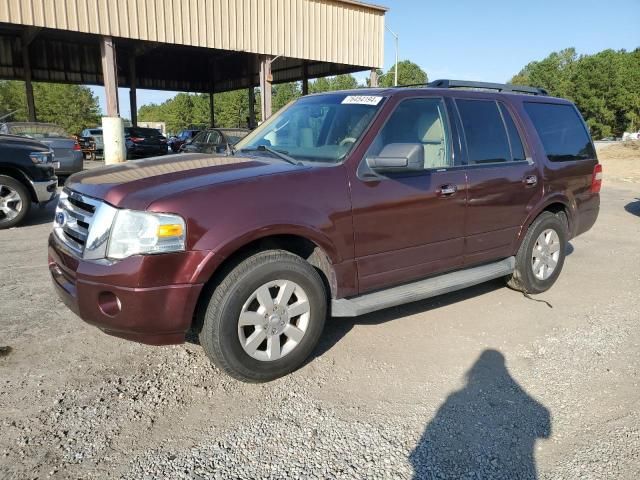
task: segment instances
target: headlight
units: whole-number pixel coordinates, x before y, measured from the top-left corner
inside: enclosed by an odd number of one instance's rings
[[[172,252],[185,250],[185,236],[186,230],[184,220],[178,215],[154,213],[129,210],[118,210],[112,228],[107,251],[107,257],[113,259],[121,259],[138,254],[151,254]]]
[[[53,160],[53,151],[47,152],[33,152],[29,154],[31,161],[35,164],[42,164],[51,163]]]

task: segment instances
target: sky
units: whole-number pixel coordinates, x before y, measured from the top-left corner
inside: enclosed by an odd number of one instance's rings
[[[413,61],[427,72],[429,80],[443,78],[497,82],[506,82],[530,61],[543,59],[551,52],[574,46],[579,54],[592,54],[608,48],[631,50],[640,46],[640,0],[549,0],[523,1],[487,0],[480,2],[467,0],[447,1],[421,0],[373,0],[372,2],[389,8],[386,17],[386,25],[399,35],[399,59]],[[138,90],[138,106],[150,103],[160,103],[174,96],[176,92],[165,92]],[[395,51],[393,36],[385,32],[385,71],[394,65]],[[119,93],[121,113],[124,117],[130,118],[128,89],[120,89]],[[105,109],[104,88],[91,87],[100,100],[101,108]],[[368,73],[355,74],[359,81],[363,83]]]

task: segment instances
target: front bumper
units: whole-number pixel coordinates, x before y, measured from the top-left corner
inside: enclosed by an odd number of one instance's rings
[[[99,328],[107,334],[151,345],[165,345],[185,342],[185,334],[191,326],[202,284],[180,283],[142,287],[118,285],[114,283],[126,283],[134,276],[145,276],[144,270],[150,276],[157,277],[159,265],[163,263],[160,255],[145,264],[141,257],[126,259],[115,267],[77,259],[64,251],[52,234],[49,239],[49,270],[58,296],[73,312],[86,322]],[[172,268],[175,259],[165,259],[168,268]],[[113,280],[120,278],[122,282]]]
[[[47,203],[57,197],[57,188],[58,180],[56,176],[48,180],[39,182],[35,181],[30,181],[32,187],[35,194],[37,203],[43,204]]]

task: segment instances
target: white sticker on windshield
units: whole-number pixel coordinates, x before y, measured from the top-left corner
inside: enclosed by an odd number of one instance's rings
[[[352,104],[371,105],[375,106],[381,101],[383,97],[379,96],[352,95],[345,97],[341,103],[344,104]]]

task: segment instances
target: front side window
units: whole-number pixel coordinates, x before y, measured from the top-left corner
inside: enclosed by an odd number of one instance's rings
[[[377,156],[390,144],[418,144],[423,148],[424,169],[452,167],[452,161],[449,149],[449,134],[447,126],[444,103],[438,98],[416,98],[405,100],[398,105],[372,143],[365,157]]]
[[[328,94],[307,96],[295,101],[269,119],[237,144],[237,152],[254,152],[263,155],[267,147],[300,161],[338,163],[342,161],[362,135],[383,103],[385,97],[372,95],[358,95],[356,90],[350,94]]]
[[[456,103],[461,119],[466,141],[468,160],[469,164],[481,164],[506,162],[511,160],[511,154],[505,125],[497,105],[495,101],[457,99]]]
[[[546,154],[550,161],[566,161],[592,159],[595,155],[591,141],[584,125],[575,107],[571,105],[530,102],[525,102],[524,107],[532,122],[544,147]]]

